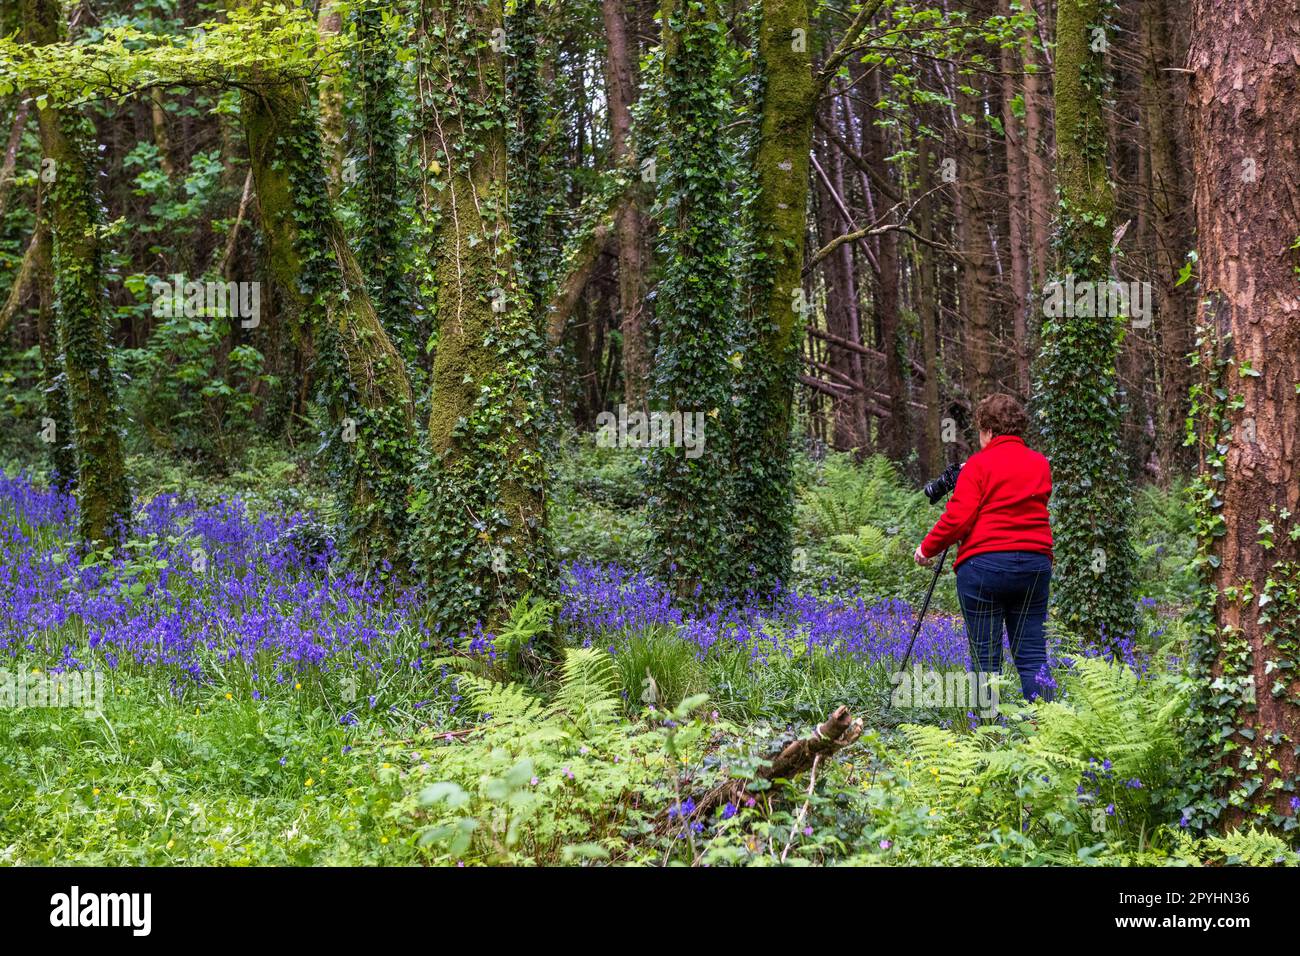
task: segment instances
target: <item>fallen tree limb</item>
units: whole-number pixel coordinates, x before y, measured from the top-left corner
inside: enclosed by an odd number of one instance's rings
[[[766,765],[758,769],[757,776],[767,781],[790,780],[833,757],[837,752],[857,741],[862,733],[863,725],[861,718],[853,718],[846,706],[841,705],[808,736],[792,741],[767,759]],[[732,779],[717,785],[700,798],[691,813],[683,818],[689,821],[708,819],[718,808],[730,803],[734,805],[743,800],[749,780]]]

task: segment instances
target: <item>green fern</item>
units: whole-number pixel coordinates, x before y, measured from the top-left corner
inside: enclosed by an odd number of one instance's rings
[[[1235,830],[1221,837],[1210,837],[1205,840],[1205,846],[1213,854],[1221,856],[1227,865],[1266,866],[1296,866],[1299,861],[1296,853],[1282,840],[1274,835],[1251,826],[1248,831]]]
[[[872,525],[861,525],[854,534],[838,534],[832,537],[830,543],[832,553],[849,562],[860,573],[870,579],[879,573],[885,565],[889,540],[884,531]]]
[[[620,681],[611,655],[603,649],[591,648],[566,649],[562,673],[562,682],[550,713],[564,716],[582,734],[589,734],[598,728],[611,726],[618,721],[620,704],[619,697]]]
[[[821,482],[805,491],[801,503],[802,524],[809,535],[815,538],[832,538],[837,535],[852,535],[865,524],[883,527],[911,527],[916,521],[924,499],[920,493],[907,488],[896,466],[883,456],[873,456],[857,466],[846,455],[829,457],[824,464]]]

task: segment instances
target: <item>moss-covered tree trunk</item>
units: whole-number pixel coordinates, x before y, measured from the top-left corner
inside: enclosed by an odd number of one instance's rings
[[[802,277],[806,231],[814,100],[814,83],[809,43],[810,18],[807,0],[763,0],[758,49],[763,78],[760,136],[754,160],[756,195],[752,213],[757,247],[749,291],[749,342],[743,357],[741,389],[743,399],[735,447],[737,470],[735,482],[734,531],[753,571],[737,583],[766,589],[789,576],[793,493],[790,449],[792,400],[798,372],[798,348],[807,302]]]
[[[493,625],[526,590],[544,585],[552,566],[546,527],[545,467],[540,445],[543,375],[542,331],[526,287],[516,280],[507,185],[507,130],[510,115],[506,100],[504,58],[512,40],[505,29],[500,1],[451,0],[427,6],[431,51],[428,128],[423,131],[440,217],[433,255],[436,271],[436,348],[429,425],[429,475],[420,503],[425,547],[421,553],[436,587],[430,598],[441,619],[454,626]]]
[[[1120,451],[1121,397],[1115,365],[1125,317],[1102,305],[1110,283],[1115,193],[1107,165],[1107,140],[1104,114],[1110,44],[1106,27],[1111,6],[1107,0],[1066,0],[1058,5],[1055,97],[1058,151],[1057,280],[1076,293],[1062,292],[1043,323],[1043,353],[1036,388],[1037,410],[1052,467],[1056,569],[1054,584],[1057,621],[1085,638],[1112,644],[1130,635],[1134,624],[1133,587],[1134,554],[1129,535],[1131,499],[1127,468]]]
[[[76,455],[68,403],[65,371],[54,304],[53,241],[42,201],[38,199],[37,230],[34,240],[34,283],[37,295],[37,329],[41,368],[41,382],[44,412],[41,435],[48,448],[51,483],[62,492],[71,493],[76,486],[77,472]]]
[[[321,136],[305,81],[285,84],[252,84],[242,92],[241,110],[266,244],[268,269],[292,318],[312,340],[316,355],[315,378],[332,423],[328,443],[344,506],[342,551],[358,566],[405,565],[404,544],[416,449],[414,407],[404,363],[378,318],[363,277],[330,202]]]
[[[38,101],[38,118],[42,151],[42,179],[50,185],[47,196],[57,316],[63,350],[69,409],[75,434],[80,537],[88,543],[118,540],[129,530],[131,503],[120,434],[122,416],[109,359],[109,331],[102,308],[103,286],[102,251],[99,233],[99,206],[95,196],[93,130],[88,120],[71,110]],[[59,42],[65,34],[62,8],[53,0],[23,0],[22,10],[25,39],[36,46]]]
[[[691,436],[694,450],[685,441],[685,424],[651,453],[650,510],[656,564],[681,598],[716,596],[729,579],[728,531],[730,519],[729,434],[733,416],[727,351],[734,313],[729,218],[731,184],[724,128],[732,116],[725,87],[721,81],[726,39],[719,9],[713,0],[666,0],[663,7],[663,99],[666,111],[658,166],[670,172],[661,176],[660,218],[666,237],[663,273],[655,302],[659,333],[650,404],[652,411],[702,425]],[[792,155],[780,161],[799,162]]]

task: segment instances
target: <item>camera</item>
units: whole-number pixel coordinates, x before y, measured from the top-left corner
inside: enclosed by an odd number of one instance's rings
[[[953,463],[946,468],[943,473],[925,483],[923,490],[932,505],[936,503],[954,490],[962,463]]]

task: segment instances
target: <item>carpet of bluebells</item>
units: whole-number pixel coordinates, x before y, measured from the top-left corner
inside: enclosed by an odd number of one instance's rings
[[[617,654],[617,636],[659,626],[671,626],[697,649],[702,658],[712,653],[747,650],[757,664],[765,664],[769,655],[814,651],[867,663],[900,661],[910,641],[916,620],[911,606],[896,600],[873,602],[855,595],[803,594],[787,589],[759,599],[751,594],[747,600],[693,617],[674,605],[669,589],[643,573],[626,571],[616,566],[571,564],[562,587],[561,617],[570,634],[585,645],[605,646]],[[935,615],[923,623],[912,652],[912,660],[939,668],[968,666],[968,648],[960,620]]]
[[[216,683],[253,699],[314,683],[352,717],[350,707],[392,706],[397,688],[436,697],[446,671],[425,663],[452,652],[492,654],[492,636],[480,632],[443,636],[422,619],[419,593],[336,570],[332,543],[312,514],[261,515],[236,498],[205,506],[164,494],[138,506],[131,543],[115,554],[81,554],[75,545],[76,507],[74,500],[19,477],[0,477],[0,655],[47,669],[126,668],[162,676],[178,697],[193,685]],[[903,602],[785,590],[694,615],[674,606],[668,590],[649,576],[610,565],[575,563],[566,566],[560,587],[560,623],[570,643],[608,647],[617,655],[622,637],[655,627],[670,627],[703,660],[720,653],[748,652],[757,668],[773,655],[815,650],[838,659],[888,663],[901,658],[912,635],[914,612]],[[968,656],[960,621],[936,615],[924,622],[912,660],[940,667],[967,667]]]

